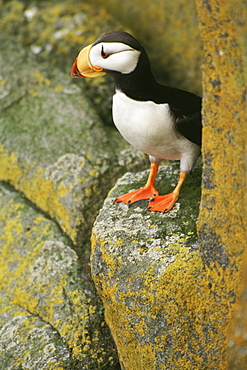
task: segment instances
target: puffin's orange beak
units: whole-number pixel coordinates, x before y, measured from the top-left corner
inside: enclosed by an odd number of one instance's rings
[[[81,75],[78,69],[77,64],[77,59],[79,58],[76,58],[72,66],[71,73],[71,77],[74,78],[82,78],[86,76]]]
[[[88,46],[81,50],[78,56],[75,60],[72,67],[71,72],[71,77],[74,78],[90,77],[93,78],[99,77],[105,75],[105,72],[102,72],[104,68],[97,66],[92,66],[92,65],[89,58],[89,53],[92,47],[92,45],[88,45]]]

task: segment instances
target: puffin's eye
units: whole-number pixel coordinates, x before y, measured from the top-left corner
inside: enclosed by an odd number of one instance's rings
[[[106,59],[109,55],[110,54],[106,54],[104,51],[103,46],[102,44],[101,54],[102,58]]]

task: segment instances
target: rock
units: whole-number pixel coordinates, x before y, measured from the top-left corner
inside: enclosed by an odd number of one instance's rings
[[[100,313],[101,306],[96,300],[93,286],[85,273],[85,266],[82,274],[82,265],[68,238],[61,231],[54,221],[50,220],[36,210],[22,197],[6,187],[0,186],[0,226],[1,230],[0,247],[1,252],[0,267],[0,354],[1,360],[0,369],[9,369],[13,370],[18,368],[33,369],[74,369],[96,369],[98,365],[112,369],[116,369],[118,363],[113,343],[108,330]]]
[[[246,248],[243,257],[243,261],[242,270],[240,275],[241,281],[240,287],[238,286],[240,291],[239,298],[236,305],[228,339],[228,357],[229,369],[236,370],[242,370],[246,369],[247,365],[247,327],[247,319],[246,315],[247,309],[247,251]]]
[[[119,155],[122,162],[118,164],[118,155],[125,145],[123,140],[114,128],[105,130],[101,121],[88,100],[86,94],[82,95],[80,89],[71,83],[71,79],[62,72],[46,63],[39,65],[25,49],[16,43],[14,39],[1,37],[0,47],[4,54],[0,61],[1,72],[0,101],[0,106],[3,113],[0,119],[0,180],[6,181],[25,194],[26,197],[57,221],[74,243],[81,244],[87,240],[96,213],[116,178],[125,169],[124,156]],[[133,162],[139,162],[138,155]]]
[[[79,200],[83,199],[83,185],[90,175],[92,179],[100,175],[96,162],[96,151],[99,163],[107,159],[108,140],[98,117],[91,108],[87,99],[81,96],[80,89],[71,84],[70,79],[61,72],[45,64],[39,65],[33,61],[30,54],[12,39],[1,38],[1,47],[5,52],[5,57],[1,59],[1,73],[2,79],[0,104],[3,112],[0,123],[1,139],[1,160],[0,179],[11,184],[44,211],[57,220],[73,241],[77,241],[76,228],[78,226],[83,204],[78,205]],[[87,191],[95,186],[94,180],[90,184],[87,180]],[[83,171],[76,176],[73,172],[76,166]],[[66,210],[67,198],[70,198],[70,208]],[[62,161],[65,166],[61,176],[61,165]],[[59,178],[55,178],[54,173],[60,172]],[[6,75],[12,77],[6,79]],[[77,185],[77,191],[73,192]],[[57,164],[58,169],[54,170]]]
[[[196,356],[206,356],[202,348],[195,348],[189,349],[187,343],[192,338],[196,342],[196,334],[191,328],[195,318],[189,292],[193,282],[199,278],[201,265],[198,255],[198,247],[196,243],[196,222],[199,207],[201,170],[199,163],[188,177],[181,193],[181,198],[170,213],[166,214],[151,212],[144,212],[148,202],[144,201],[134,204],[129,208],[124,204],[114,203],[114,199],[121,194],[144,185],[147,175],[146,171],[136,175],[129,173],[121,178],[108,196],[95,222],[92,237],[92,254],[91,259],[93,280],[104,304],[106,319],[116,343],[122,368],[127,370],[136,369],[185,369],[198,368],[192,360],[189,367],[182,367],[193,350]],[[177,163],[161,166],[158,176],[157,183],[158,190],[163,193],[171,191],[177,180],[179,168]]]

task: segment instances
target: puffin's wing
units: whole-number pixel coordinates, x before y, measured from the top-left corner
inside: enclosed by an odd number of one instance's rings
[[[177,130],[184,136],[191,141],[201,146],[202,131],[202,120],[201,111],[202,101],[201,97],[189,92],[174,88],[172,88],[171,100],[169,104],[170,108],[174,115],[175,119],[175,125]]]
[[[201,113],[199,112],[195,113],[195,114],[188,116],[179,115],[176,119],[175,122],[175,126],[176,128],[181,134],[194,143],[195,143],[200,146],[201,146],[202,136],[202,132]]]

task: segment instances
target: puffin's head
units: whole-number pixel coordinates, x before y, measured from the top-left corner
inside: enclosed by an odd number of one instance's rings
[[[81,50],[72,67],[71,74],[72,78],[85,77],[93,77],[91,78],[102,76],[107,72],[118,72],[122,74],[128,74],[134,71],[138,63],[141,52],[143,49],[136,39],[126,32],[120,31],[116,31],[105,34],[94,43]]]

